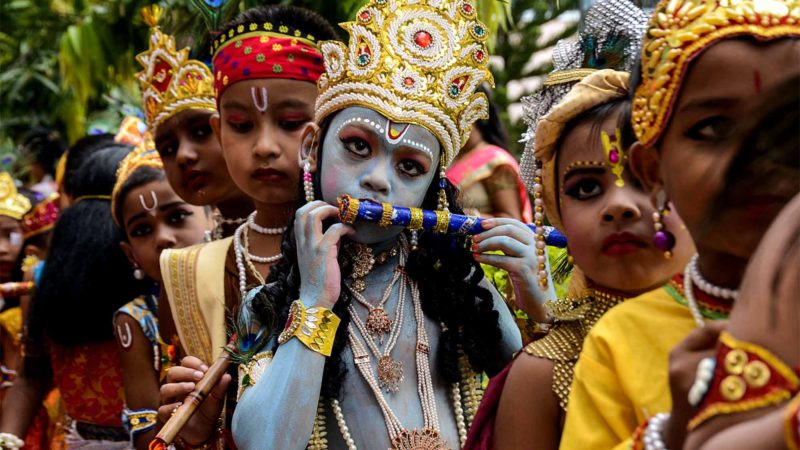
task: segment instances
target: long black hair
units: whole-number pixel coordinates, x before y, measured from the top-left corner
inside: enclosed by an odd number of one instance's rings
[[[483,278],[482,269],[472,256],[464,237],[433,235],[424,232],[420,237],[419,249],[411,254],[405,270],[419,285],[422,308],[426,316],[445,325],[440,340],[437,364],[448,382],[460,381],[458,362],[461,353],[465,354],[474,370],[494,374],[502,369],[505,361],[499,348],[502,336],[498,323],[499,313],[493,310],[493,297],[490,291],[477,285]],[[294,230],[294,218],[289,223],[282,244],[283,259],[270,271],[268,282],[255,297],[251,305],[253,312],[260,321],[272,329],[273,336],[280,332],[280,326],[286,322],[291,303],[299,297],[300,279]],[[353,298],[347,289],[342,289],[333,311],[341,320],[334,342],[332,353],[325,365],[321,394],[329,398],[338,398],[347,370],[340,354],[347,341],[347,330],[350,319],[348,307]],[[437,207],[439,180],[438,170],[421,206],[429,210]],[[456,204],[457,190],[448,180],[445,188],[451,212],[462,214],[462,209]],[[330,123],[330,117],[321,125],[318,161],[322,161],[323,141]],[[348,261],[340,261],[343,286],[352,269]],[[320,188],[320,170],[314,174],[315,198],[322,198]],[[305,199],[300,185],[298,199]]]
[[[113,339],[112,317],[114,312],[142,290],[132,275],[131,266],[119,246],[123,236],[112,220],[110,202],[104,196],[110,196],[115,182],[118,163],[131,151],[130,147],[118,144],[113,144],[87,157],[76,174],[74,195],[77,201],[63,211],[53,231],[51,246],[34,300],[31,328],[42,330],[53,342],[67,346]]]
[[[475,91],[484,93],[488,101],[488,119],[480,119],[475,122],[478,129],[484,141],[488,143],[505,149],[509,149],[508,138],[508,134],[501,119],[497,105],[494,100],[494,96],[487,83],[482,83]]]

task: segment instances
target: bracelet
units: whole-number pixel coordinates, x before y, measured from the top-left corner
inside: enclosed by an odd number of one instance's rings
[[[796,395],[785,410],[784,423],[784,434],[787,447],[791,450],[796,450],[800,449],[800,395]]]
[[[24,446],[24,441],[16,435],[9,433],[0,433],[0,448],[5,449],[9,449],[13,450],[20,449]]]
[[[665,423],[670,418],[670,414],[666,413],[658,413],[650,419],[645,429],[643,438],[645,450],[667,450],[662,435],[662,430]]]
[[[149,409],[130,410],[126,406],[122,412],[122,422],[125,429],[131,436],[133,438],[154,428],[157,421],[157,411]]]
[[[649,419],[645,419],[635,430],[632,436],[632,440],[630,450],[645,450],[645,446],[643,442],[644,438],[645,431],[649,423]]]
[[[278,338],[278,343],[283,344],[289,341],[292,337],[296,337],[305,345],[312,350],[327,357],[331,355],[335,335],[341,320],[330,309],[319,307],[305,308],[299,299],[292,303],[286,325],[284,329]]]
[[[697,407],[704,399],[708,391],[714,375],[716,364],[716,359],[713,357],[706,357],[701,360],[697,368],[695,380],[688,393],[688,402],[693,407]]]

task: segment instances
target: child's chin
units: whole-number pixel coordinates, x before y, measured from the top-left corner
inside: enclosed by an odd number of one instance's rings
[[[368,223],[358,223],[354,225],[356,231],[353,235],[349,236],[349,239],[355,242],[370,245],[377,244],[396,239],[403,229],[402,227],[395,227],[383,228],[376,224]]]

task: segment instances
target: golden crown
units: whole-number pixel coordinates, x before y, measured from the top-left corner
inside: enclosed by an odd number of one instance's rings
[[[174,115],[187,109],[203,109],[215,111],[216,107],[212,73],[208,67],[200,61],[188,58],[189,48],[184,48],[176,52],[174,38],[162,32],[156,24],[161,13],[161,8],[155,5],[143,10],[144,21],[151,27],[148,50],[136,56],[137,60],[145,69],[137,74],[142,93],[142,105],[149,130],[153,133],[159,125]]]
[[[31,209],[31,203],[29,199],[23,195],[18,193],[14,180],[7,172],[0,172],[0,215],[8,216],[16,220],[22,220],[23,216]]]
[[[138,145],[120,161],[116,174],[116,180],[111,197],[112,216],[117,222],[117,214],[115,207],[118,200],[117,198],[121,189],[130,176],[138,169],[144,167],[150,167],[159,170],[163,170],[163,163],[158,153],[155,148],[155,145],[150,134],[146,133],[142,142]]]
[[[800,36],[800,0],[661,0],[657,6],[642,44],[642,81],[634,96],[632,115],[634,131],[642,145],[654,145],[669,121],[671,110],[688,65],[697,54],[717,41],[731,36],[748,35],[763,39],[770,39],[786,36]]]
[[[487,65],[489,56],[485,44],[488,32],[486,26],[477,19],[476,9],[472,0],[371,0],[358,13],[355,21],[340,24],[350,35],[349,45],[335,41],[322,42],[321,47],[326,72],[320,77],[316,119],[318,123],[333,112],[352,106],[362,106],[378,111],[393,121],[420,125],[432,132],[442,145],[442,164],[447,167],[467,140],[474,121],[488,117],[488,103],[485,95],[474,91],[482,81],[494,82]]]

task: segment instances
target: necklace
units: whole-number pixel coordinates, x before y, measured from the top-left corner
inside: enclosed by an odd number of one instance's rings
[[[713,284],[707,281],[702,275],[699,270],[698,263],[699,257],[696,253],[691,259],[687,267],[687,272],[691,278],[691,282],[697,286],[702,291],[712,296],[728,300],[737,300],[739,294],[739,290],[724,288]]]
[[[360,292],[352,284],[347,286],[357,301],[368,309],[368,313],[366,327],[368,334],[374,336],[380,336],[381,343],[384,334],[389,333],[391,329],[392,321],[385,310],[384,306],[390,296],[394,285],[401,276],[407,256],[406,242],[404,237],[401,235],[400,242],[401,255],[399,264],[391,281],[385,290],[382,298],[377,306],[372,306]]]
[[[223,236],[223,229],[224,225],[239,225],[243,223],[248,219],[242,218],[226,219],[218,210],[212,215],[212,219],[215,225],[211,235],[212,240],[220,240]]]
[[[379,362],[377,374],[379,386],[387,392],[392,393],[398,392],[403,379],[403,367],[401,362],[392,358],[391,353],[395,345],[402,326],[406,294],[407,278],[401,270],[397,270],[384,295],[384,299],[388,297],[397,279],[401,280],[398,297],[398,303],[394,322],[390,323],[391,327],[389,338],[386,346],[382,353],[370,334],[374,334],[369,329],[369,317],[367,325],[363,323],[352,304],[348,306],[352,319],[367,345]],[[387,315],[386,320],[389,320]]]
[[[376,264],[383,264],[390,258],[397,255],[400,242],[398,244],[376,256],[373,255],[372,249],[368,245],[357,243],[352,243],[347,248],[347,252],[352,261],[352,271],[350,277],[352,280],[352,287],[357,292],[363,292],[366,287],[365,278],[372,270]]]
[[[238,271],[240,295],[244,298],[246,294],[246,280],[247,269],[245,263],[249,267],[261,284],[264,283],[263,278],[253,265],[252,261],[267,264],[271,264],[278,261],[282,257],[282,253],[267,257],[260,257],[250,254],[249,249],[249,243],[247,235],[246,224],[242,224],[235,231],[233,240],[235,256]]]
[[[704,317],[699,309],[693,290],[692,279],[690,275],[690,269],[691,263],[686,266],[684,273],[684,294],[691,313],[698,327],[705,327],[705,322]]]
[[[255,211],[249,215],[246,220],[249,229],[263,235],[282,235],[289,228],[285,226],[272,228],[267,227],[263,227],[255,223],[256,212]]]
[[[422,448],[432,450],[444,450],[448,448],[446,443],[441,437],[432,379],[428,360],[430,350],[421,305],[418,286],[411,282],[412,301],[417,328],[416,360],[417,370],[418,393],[423,412],[424,426],[420,429],[409,430],[404,428],[384,397],[378,384],[372,375],[373,369],[369,354],[356,335],[356,329],[351,323],[348,327],[348,337],[353,354],[355,364],[372,391],[382,411],[393,450],[407,450]]]

